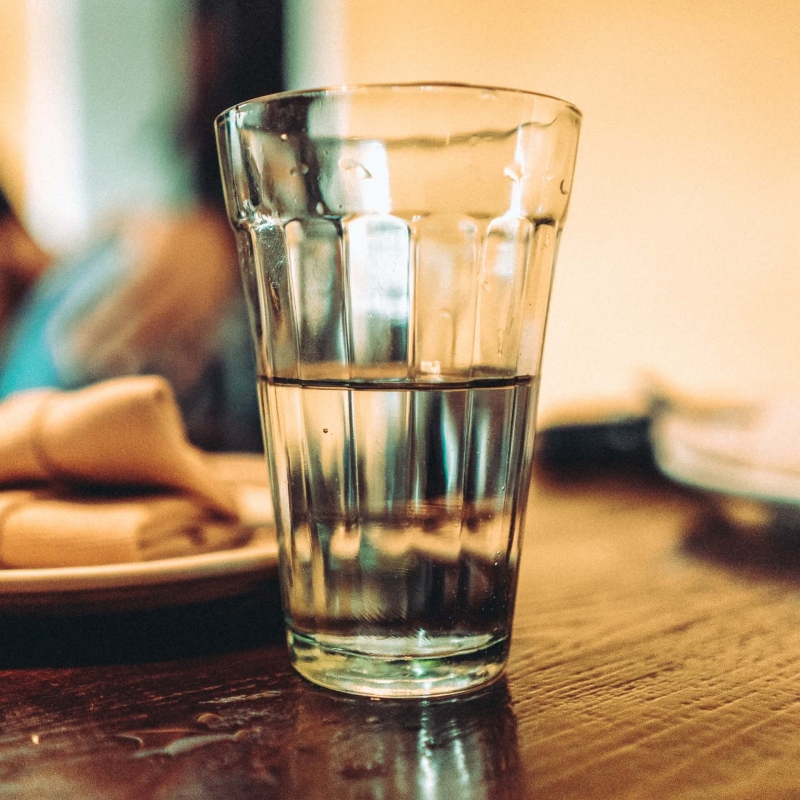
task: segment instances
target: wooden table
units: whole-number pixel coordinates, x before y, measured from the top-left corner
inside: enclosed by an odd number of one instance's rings
[[[5,798],[372,798],[789,798],[800,783],[800,575],[790,544],[779,554],[759,540],[735,539],[693,496],[662,484],[605,479],[560,486],[537,484],[529,519],[510,662],[506,679],[476,696],[431,703],[373,701],[337,695],[312,687],[292,672],[283,646],[275,585],[268,583],[247,597],[164,611],[60,619],[0,618],[0,797]]]

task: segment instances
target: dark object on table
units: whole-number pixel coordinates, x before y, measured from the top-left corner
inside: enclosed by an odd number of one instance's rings
[[[548,476],[561,479],[586,477],[606,473],[653,476],[657,473],[649,437],[650,417],[635,415],[619,415],[596,421],[557,424],[546,427],[537,434],[536,453],[537,466]]]

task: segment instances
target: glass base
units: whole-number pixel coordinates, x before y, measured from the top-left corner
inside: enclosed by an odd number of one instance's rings
[[[303,677],[322,687],[352,694],[389,698],[426,698],[446,696],[477,690],[499,678],[504,670],[508,641],[487,635],[435,637],[421,640],[417,637],[392,637],[312,635],[287,629],[287,637],[290,655],[294,667]]]

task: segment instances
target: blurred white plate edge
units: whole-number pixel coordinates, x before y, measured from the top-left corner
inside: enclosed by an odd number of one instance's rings
[[[3,595],[15,595],[130,587],[137,588],[202,580],[206,578],[230,577],[260,573],[265,579],[277,575],[278,547],[274,539],[265,537],[257,539],[239,548],[181,557],[143,562],[81,567],[34,569],[14,569],[0,570],[0,602]]]
[[[664,474],[678,482],[699,489],[771,504],[796,504],[800,502],[800,476],[748,466],[700,452],[670,432],[667,420],[659,420],[651,429],[651,439],[656,462]]]

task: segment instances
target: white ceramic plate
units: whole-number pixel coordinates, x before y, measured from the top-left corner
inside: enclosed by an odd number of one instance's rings
[[[655,459],[663,473],[677,482],[705,492],[723,518],[735,529],[750,536],[767,531],[779,531],[784,539],[800,540],[800,475],[796,470],[764,466],[758,463],[758,458],[767,447],[753,435],[747,425],[749,419],[743,416],[741,422],[734,416],[736,410],[718,412],[717,417],[679,411],[663,413],[651,424],[651,437]],[[715,434],[726,433],[728,450],[715,451]],[[768,439],[767,446],[778,447],[783,443]],[[731,441],[741,448],[730,455]],[[754,425],[760,418],[753,413]],[[743,438],[750,433],[752,437],[749,441]],[[737,436],[745,441],[740,445]],[[746,407],[739,414],[747,413]]]
[[[254,589],[262,581],[274,579],[277,574],[278,548],[274,536],[263,529],[251,542],[239,548],[184,557],[126,564],[64,568],[0,570],[0,611],[15,611],[57,613],[130,610],[199,602],[243,594]]]

